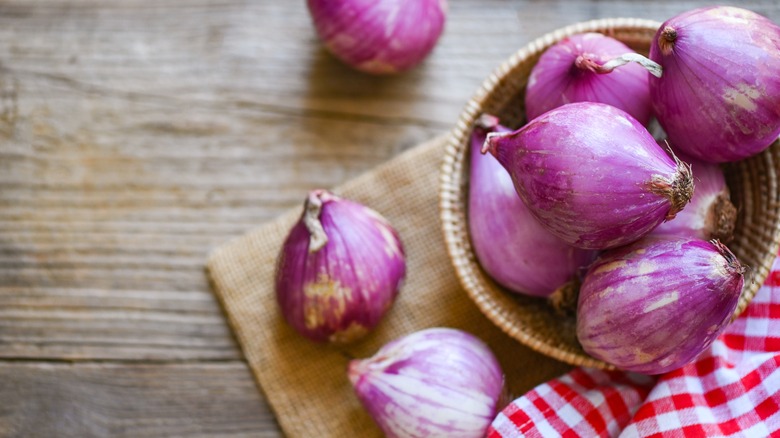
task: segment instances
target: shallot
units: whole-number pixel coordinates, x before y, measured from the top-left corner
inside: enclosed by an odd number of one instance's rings
[[[482,151],[490,151],[510,173],[517,191],[531,212],[544,227],[570,245],[586,249],[605,249],[624,245],[640,239],[664,221],[673,219],[689,201],[693,192],[693,180],[689,166],[668,156],[641,124],[623,110],[601,103],[580,102],[564,105],[539,116],[514,133],[490,133]]]
[[[447,8],[447,0],[308,0],[308,7],[318,34],[330,52],[347,64],[361,71],[374,74],[387,74],[400,72],[411,68],[420,63],[433,49],[444,28]]]
[[[324,190],[316,190],[309,193],[301,218],[290,231],[281,249],[276,275],[276,294],[283,316],[292,327],[309,339],[320,342],[347,343],[360,338],[377,325],[396,297],[405,276],[405,257],[403,247],[396,232],[387,221],[375,211],[355,202],[338,197]]]
[[[651,107],[648,70],[635,63],[631,63],[616,69],[614,59],[636,54],[622,42],[599,33],[585,33],[568,37],[547,49],[532,70],[528,82],[525,98],[525,109],[528,121],[549,110],[571,102],[599,102],[612,105],[629,113],[641,123],[646,126],[651,116]]]
[[[626,370],[649,374],[659,374],[681,367],[703,352],[728,324],[737,305],[743,286],[743,267],[727,247],[716,240],[710,242],[686,238],[655,238],[649,237],[632,245],[603,253],[587,272],[580,290],[577,311],[577,336],[584,350],[592,356]]]
[[[533,216],[518,196],[508,173],[492,155],[481,155],[480,151],[488,132],[509,132],[510,130],[498,124],[498,118],[484,114],[478,120],[472,135],[469,192],[469,226],[471,239],[479,263],[491,277],[509,290],[535,296],[547,297],[576,274],[579,268],[590,263],[595,253],[572,247],[547,231]]]
[[[349,362],[348,376],[360,401],[387,437],[394,438],[440,437],[445,438],[481,438],[500,408],[497,404],[503,389],[503,375],[500,365],[491,351],[481,340],[463,331],[447,328],[432,328],[413,333],[386,344],[371,358]]]
[[[740,160],[761,152],[780,136],[780,28],[768,19],[753,12],[735,7],[719,6],[696,9],[679,15],[662,24],[652,42],[650,58],[662,66],[664,72],[660,78],[651,78],[650,87],[655,114],[671,140],[683,152],[700,160],[717,163]]]

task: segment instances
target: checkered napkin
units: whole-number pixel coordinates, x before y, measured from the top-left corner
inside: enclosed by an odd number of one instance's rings
[[[753,437],[780,436],[780,301],[780,259],[777,259],[765,283],[742,315],[694,362],[656,378],[618,371],[608,372],[585,368],[578,368],[561,377],[538,386],[506,407],[495,419],[488,432],[488,438],[561,436],[565,437],[618,436],[625,437],[736,436]]]

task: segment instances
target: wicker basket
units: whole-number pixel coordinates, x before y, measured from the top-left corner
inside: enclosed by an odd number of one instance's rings
[[[539,352],[571,364],[609,369],[614,367],[584,353],[576,338],[574,318],[562,318],[556,315],[544,300],[510,293],[498,286],[480,267],[473,252],[469,238],[467,216],[469,139],[474,121],[482,112],[497,115],[508,127],[517,128],[524,122],[523,98],[526,82],[532,68],[546,48],[567,36],[588,31],[600,32],[616,38],[641,53],[647,53],[652,38],[660,23],[641,19],[617,18],[583,22],[560,29],[537,39],[521,49],[495,71],[466,106],[450,136],[443,163],[440,185],[440,203],[444,234],[450,256],[462,285],[482,312],[508,335]],[[735,316],[742,312],[767,277],[778,249],[780,234],[780,188],[778,184],[780,169],[780,140],[760,155],[725,167],[726,178],[732,194],[732,201],[740,209],[735,236],[728,246],[750,270]]]

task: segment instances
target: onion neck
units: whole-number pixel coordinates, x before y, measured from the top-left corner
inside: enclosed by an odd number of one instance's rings
[[[474,125],[477,128],[492,132],[496,129],[499,124],[499,118],[490,114],[483,113],[475,120]]]
[[[616,68],[627,64],[633,62],[638,64],[645,68],[650,74],[659,78],[662,76],[663,72],[662,66],[642,55],[632,52],[619,56],[608,61],[600,67],[601,71],[596,71],[599,73],[608,73]]]
[[[505,143],[510,142],[512,136],[520,132],[519,130],[514,132],[492,132],[488,133],[485,141],[480,152],[483,154],[487,154],[488,152],[495,157],[498,162],[506,169],[509,170],[507,157],[508,153],[507,148]]]
[[[671,199],[672,206],[667,216],[667,220],[674,218],[690,201],[694,192],[694,185],[691,166],[683,162],[674,156],[675,161],[677,165],[676,179],[672,182]]]
[[[563,317],[570,317],[576,315],[577,306],[581,284],[580,280],[576,277],[562,285],[549,296],[548,301],[557,315]]]
[[[672,220],[690,201],[693,195],[694,189],[694,185],[692,173],[690,165],[683,162],[673,155],[677,168],[672,180],[659,176],[654,177],[648,184],[649,191],[667,198],[671,205],[664,221]]]
[[[483,155],[489,153],[498,159],[498,151],[500,147],[499,142],[506,134],[490,132],[487,136],[485,141],[481,149],[481,152]]]
[[[357,388],[358,385],[363,376],[368,372],[368,366],[365,360],[353,359],[348,364],[348,370],[347,375],[349,380],[354,388]]]
[[[733,203],[731,202],[727,191],[722,191],[716,198],[712,204],[708,213],[707,222],[707,229],[711,231],[710,238],[719,240],[723,242],[727,242],[731,240],[733,236],[733,232],[735,228],[737,215],[737,210]]]
[[[589,71],[595,73],[608,73],[608,71],[604,71],[602,65],[593,59],[593,55],[585,53],[587,54],[579,54],[576,58],[574,62],[575,67],[580,70]]]
[[[320,220],[320,216],[323,205],[323,197],[328,197],[326,191],[322,190],[315,190],[309,193],[304,206],[303,221],[310,235],[309,248],[309,253],[315,253],[324,247],[328,242],[328,237],[324,229]]]
[[[580,54],[575,58],[574,65],[577,69],[584,71],[588,71],[599,74],[606,74],[611,73],[614,69],[632,62],[639,64],[655,76],[661,78],[664,69],[657,63],[637,53],[630,52],[616,57],[602,64],[595,60],[593,55],[589,54]]]
[[[735,274],[740,276],[744,275],[746,268],[740,263],[738,259],[730,249],[716,238],[710,241],[716,248],[721,255],[726,259],[727,265],[727,269],[731,272]]]
[[[678,35],[677,31],[671,26],[665,26],[662,30],[658,38],[658,45],[663,55],[667,56],[671,54],[674,48],[675,43],[677,39]]]

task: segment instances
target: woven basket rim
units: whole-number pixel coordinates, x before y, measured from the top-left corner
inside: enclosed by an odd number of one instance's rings
[[[540,353],[576,366],[585,366],[606,369],[616,369],[612,365],[583,353],[579,354],[551,344],[536,333],[524,330],[495,307],[495,303],[487,299],[484,281],[475,281],[484,277],[471,247],[465,209],[461,201],[467,146],[473,124],[496,86],[527,58],[539,55],[550,46],[565,37],[586,32],[603,32],[612,29],[647,31],[659,29],[661,22],[636,18],[604,18],[572,24],[552,31],[530,42],[518,50],[496,68],[481,85],[473,97],[467,102],[456,124],[449,134],[440,173],[440,218],[447,250],[461,285],[480,310],[484,314],[506,334]],[[742,312],[761,286],[764,281],[748,283],[748,279],[732,319]],[[776,224],[772,234],[772,253],[777,254],[780,244],[780,224]],[[760,272],[754,272],[755,276],[765,278],[769,271],[764,265]]]

